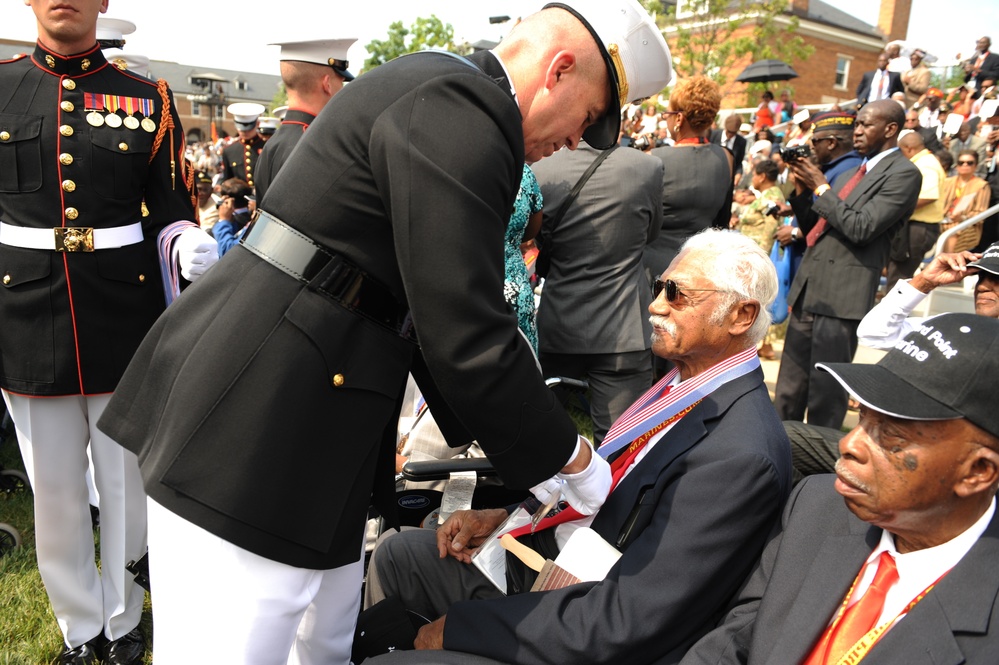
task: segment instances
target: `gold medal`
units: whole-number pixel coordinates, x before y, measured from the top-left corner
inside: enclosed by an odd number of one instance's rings
[[[138,120],[133,116],[130,115],[125,118],[123,122],[124,126],[130,130],[134,130],[138,128],[140,124]]]
[[[121,117],[114,113],[109,113],[105,118],[105,122],[109,127],[116,128],[120,127],[123,123]]]
[[[157,127],[155,122],[151,118],[145,117],[141,122],[141,127],[147,132],[152,133],[156,131]]]
[[[99,127],[105,124],[104,118],[99,112],[95,111],[91,111],[86,117],[87,122],[94,127]]]

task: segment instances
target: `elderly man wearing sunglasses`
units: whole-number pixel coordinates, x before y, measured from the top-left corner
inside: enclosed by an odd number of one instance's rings
[[[760,552],[790,489],[790,448],[765,386],[756,347],[771,321],[767,309],[778,291],[775,270],[765,253],[751,240],[734,231],[707,230],[690,238],[656,284],[656,298],[650,307],[654,352],[673,361],[677,366],[615,421],[598,452],[609,459],[614,477],[612,492],[595,515],[583,517],[566,508],[542,520],[532,534],[526,528],[512,533],[523,543],[553,559],[575,529],[587,525],[623,553],[603,581],[574,584],[560,589],[528,593],[537,574],[508,556],[506,595],[495,589],[469,560],[469,555],[507,516],[506,510],[458,511],[436,532],[424,529],[401,532],[383,540],[372,558],[368,579],[369,602],[396,595],[409,610],[437,620],[419,631],[417,649],[447,649],[430,653],[393,653],[387,663],[483,663],[676,662],[693,641],[710,629]]]

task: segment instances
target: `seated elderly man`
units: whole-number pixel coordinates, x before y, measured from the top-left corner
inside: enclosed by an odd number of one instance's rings
[[[967,252],[939,254],[919,273],[909,280],[899,280],[877,305],[863,318],[858,327],[859,343],[869,347],[886,350],[893,347],[910,332],[921,327],[928,319],[909,316],[934,288],[961,282],[966,277],[979,275],[975,287],[975,313],[980,316],[999,318],[999,243],[995,243],[982,254]],[[796,480],[805,475],[832,472],[838,456],[839,442],[843,432],[830,428],[811,426],[795,421],[786,421],[785,425],[791,442],[792,457]]]
[[[995,377],[999,369],[999,320],[968,314],[945,314],[927,321],[895,346],[877,365],[819,364],[862,402],[860,422],[841,442],[835,476],[812,476],[798,486],[789,501],[780,527],[722,623],[689,651],[682,665],[753,663],[937,663],[994,664],[999,653],[999,584],[994,567],[999,554],[999,521],[995,517],[995,496],[999,481],[999,411],[995,407]]]
[[[654,353],[675,362],[676,368],[642,397],[613,425],[599,452],[609,458],[617,481],[598,513],[580,520],[560,513],[539,523],[537,532],[519,537],[521,541],[552,559],[574,529],[586,524],[623,553],[603,581],[578,583],[558,590],[525,593],[532,581],[527,568],[508,556],[508,595],[504,596],[469,562],[469,554],[508,516],[505,510],[456,512],[436,533],[424,529],[406,532],[387,538],[375,552],[369,568],[369,602],[397,595],[409,609],[437,620],[419,631],[416,648],[448,651],[396,653],[381,657],[388,663],[488,663],[677,662],[695,640],[713,627],[759,555],[791,486],[788,442],[768,395],[756,350],[771,320],[767,310],[778,289],[773,264],[754,242],[733,231],[707,230],[689,239],[655,285],[656,298],[650,307]],[[549,522],[563,522],[556,528],[545,528]]]

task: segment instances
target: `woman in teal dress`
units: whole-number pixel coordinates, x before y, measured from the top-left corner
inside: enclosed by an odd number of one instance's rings
[[[505,240],[505,272],[504,295],[506,300],[513,308],[517,315],[519,327],[530,342],[536,356],[538,351],[535,301],[521,249],[522,244],[534,238],[541,225],[543,199],[538,183],[530,167],[525,164],[520,188],[514,206],[514,211],[508,223]]]

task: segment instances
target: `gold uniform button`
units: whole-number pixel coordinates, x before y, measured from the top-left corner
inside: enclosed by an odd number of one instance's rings
[[[9,132],[5,131],[0,131],[0,141],[4,141],[5,142],[9,140],[10,140],[11,136]]]
[[[72,126],[66,125],[62,125],[59,129],[61,135],[68,137],[73,135],[74,131]]]
[[[343,386],[345,380],[343,375],[337,372],[332,378],[332,383],[334,387],[339,387]]]
[[[75,90],[76,84],[74,80],[66,78],[68,79],[63,79],[62,83],[62,87],[67,90]]]
[[[144,283],[146,279],[145,275],[143,274],[139,274],[138,276],[138,280],[140,283]]]
[[[65,112],[72,112],[76,109],[73,103],[69,101],[63,101],[60,105],[61,109]]]
[[[73,156],[68,153],[63,153],[59,155],[59,160],[61,164],[67,166],[72,164],[74,160]]]
[[[11,281],[11,277],[8,273],[3,276],[3,284],[5,285],[9,285]]]
[[[65,209],[65,217],[69,220],[75,220],[79,217],[79,212],[76,208],[70,207]]]
[[[124,152],[128,150],[128,144],[124,142],[120,142],[118,146],[120,150]]]
[[[67,180],[62,182],[62,187],[65,192],[71,193],[75,191],[76,185],[74,181],[70,180]]]

